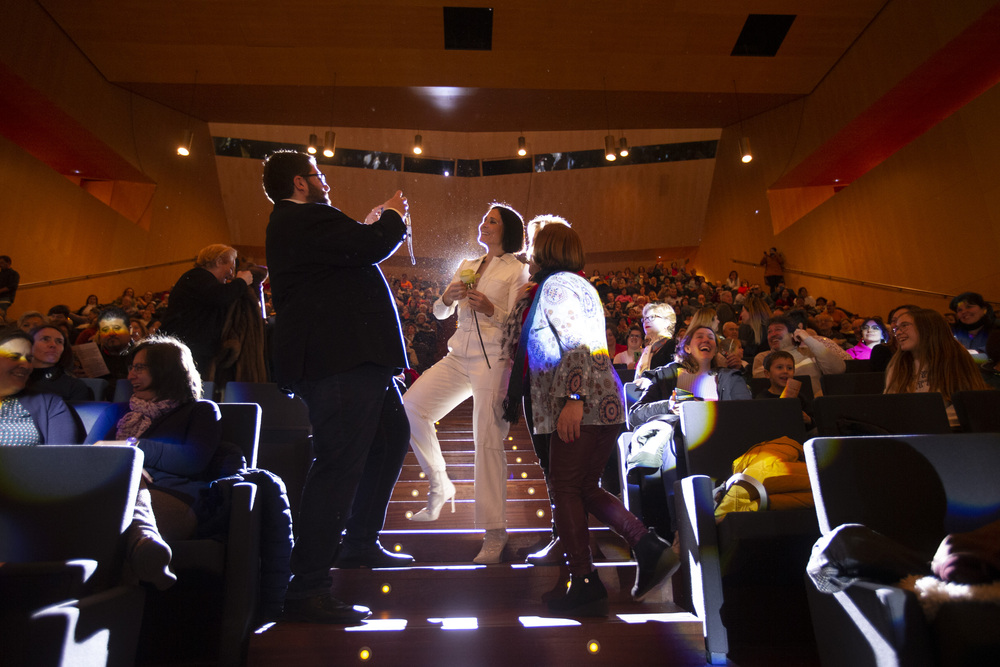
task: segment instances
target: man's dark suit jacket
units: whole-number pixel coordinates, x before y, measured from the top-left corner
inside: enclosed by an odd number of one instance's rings
[[[273,301],[276,312],[273,345],[275,379],[281,387],[291,387],[298,379],[318,380],[366,363],[372,363],[393,368],[407,368],[404,344],[395,303],[378,263],[392,255],[405,237],[406,228],[399,214],[389,209],[372,225],[361,224],[329,205],[283,200],[275,204],[266,232],[266,251]]]

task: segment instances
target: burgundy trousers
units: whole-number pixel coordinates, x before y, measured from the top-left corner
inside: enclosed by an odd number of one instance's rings
[[[551,435],[548,486],[557,531],[566,553],[569,570],[572,575],[585,575],[593,571],[593,565],[588,528],[588,515],[592,515],[613,529],[627,541],[633,547],[649,531],[637,517],[627,510],[620,500],[600,487],[600,479],[620,431],[620,425],[582,425],[579,439],[568,443],[563,441],[555,431]]]

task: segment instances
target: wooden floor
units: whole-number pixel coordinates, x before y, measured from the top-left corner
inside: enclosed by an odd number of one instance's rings
[[[501,565],[473,566],[484,533],[475,530],[473,512],[471,402],[465,402],[439,423],[438,430],[451,478],[459,489],[454,514],[448,505],[437,522],[416,524],[406,517],[424,506],[428,487],[413,454],[409,453],[391,502],[381,540],[385,547],[414,555],[416,567],[391,570],[334,570],[334,596],[373,608],[373,617],[355,628],[283,622],[262,627],[251,638],[247,664],[257,666],[284,665],[484,666],[637,665],[704,665],[704,642],[699,621],[672,603],[671,586],[667,582],[641,603],[632,601],[629,594],[636,570],[625,542],[597,522],[590,531],[598,571],[609,592],[611,613],[607,619],[572,620],[552,615],[541,600],[543,594],[566,583],[564,569],[524,565],[524,556],[549,541],[550,510],[544,484],[523,421],[512,428],[506,445],[509,471],[507,516],[510,538]],[[810,653],[749,646],[734,648],[729,665],[770,667],[817,664]]]

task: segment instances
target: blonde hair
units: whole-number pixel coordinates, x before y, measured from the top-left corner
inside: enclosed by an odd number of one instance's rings
[[[908,310],[907,314],[912,317],[918,338],[917,348],[911,352],[898,349],[890,361],[886,373],[886,383],[884,393],[889,394],[914,392],[916,387],[916,361],[922,370],[926,368],[929,391],[941,393],[946,401],[950,402],[952,394],[959,391],[989,389],[970,354],[953,336],[947,322],[941,314],[929,309],[916,308]]]
[[[698,309],[693,316],[688,326],[689,331],[699,327],[703,327],[711,329],[715,332],[712,323],[717,314],[715,306],[705,306]]]
[[[577,233],[563,221],[549,220],[541,225],[532,241],[531,258],[542,270],[578,272],[584,268],[585,258],[582,243]],[[535,222],[540,218],[534,218],[529,225]],[[553,218],[556,216],[545,216]]]
[[[236,259],[237,251],[233,248],[223,244],[212,244],[200,250],[194,264],[199,267],[206,268],[215,264],[222,258],[228,258],[227,262]]]
[[[771,311],[762,297],[753,295],[747,298],[744,303],[744,307],[748,312],[749,318],[747,323],[753,331],[754,338],[753,342],[759,346],[766,338],[768,321],[771,316]],[[789,332],[793,331],[790,327]]]
[[[651,302],[643,307],[642,314],[644,318],[648,315],[652,315],[659,316],[667,322],[666,326],[661,328],[661,337],[668,338],[673,337],[676,324],[676,315],[674,309],[668,304],[664,302]]]

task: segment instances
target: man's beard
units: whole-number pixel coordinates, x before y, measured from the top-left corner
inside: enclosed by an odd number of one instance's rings
[[[331,203],[328,196],[328,193],[323,190],[320,186],[313,183],[313,179],[306,179],[309,185],[309,189],[307,197],[307,201],[310,203],[317,203],[330,205]]]

